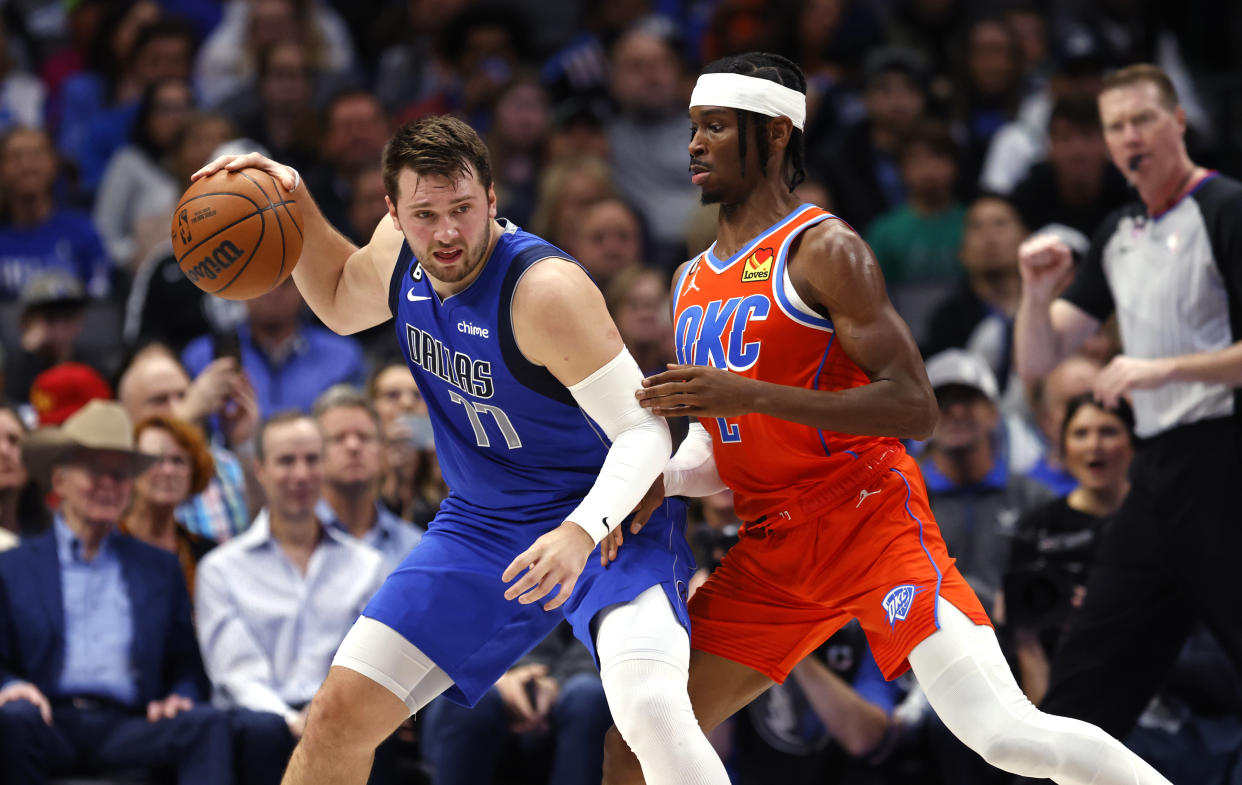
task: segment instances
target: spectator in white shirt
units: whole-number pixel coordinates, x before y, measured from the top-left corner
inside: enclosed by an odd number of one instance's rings
[[[383,578],[383,559],[377,551],[322,523],[314,513],[322,488],[323,438],[315,419],[294,411],[265,420],[256,435],[257,476],[269,502],[245,533],[216,549],[199,564],[195,605],[200,643],[217,702],[234,709],[236,754],[241,783],[276,783],[304,726],[309,702],[328,672],[335,650]]]

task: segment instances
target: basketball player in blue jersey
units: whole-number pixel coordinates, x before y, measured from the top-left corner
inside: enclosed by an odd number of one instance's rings
[[[280,180],[298,202],[305,218],[305,242],[293,278],[315,313],[338,334],[354,333],[395,317],[396,335],[433,419],[437,452],[450,493],[420,544],[389,577],[342,643],[331,670],[312,703],[305,729],[285,774],[284,783],[364,783],[377,745],[409,716],[442,692],[458,703],[472,704],[518,659],[565,618],[596,657],[614,721],[652,783],[722,785],[729,781],[721,762],[699,729],[686,692],[689,646],[684,595],[692,566],[680,504],[667,502],[637,514],[650,520],[639,534],[627,538],[624,559],[588,558],[600,543],[615,557],[614,531],[642,499],[668,459],[672,444],[666,424],[640,407],[633,394],[643,379],[588,275],[562,251],[497,216],[487,150],[473,129],[456,119],[431,116],[400,128],[385,148],[382,165],[390,212],[360,250],[330,227],[293,169],[254,154],[220,157],[195,175],[257,166]]]

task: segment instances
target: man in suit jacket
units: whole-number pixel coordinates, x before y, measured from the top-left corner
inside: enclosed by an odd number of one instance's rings
[[[178,562],[173,555],[117,532],[116,525],[129,499],[133,477],[161,458],[134,452],[130,420],[121,405],[94,400],[58,428],[42,429],[29,436],[23,452],[31,475],[48,483],[60,501],[52,530],[0,555],[0,756],[8,783],[34,784],[61,774],[102,774],[120,769],[163,767],[175,770],[179,785],[215,785],[232,782],[232,751],[227,714],[196,702],[205,695],[205,678],[192,624],[189,598]]]

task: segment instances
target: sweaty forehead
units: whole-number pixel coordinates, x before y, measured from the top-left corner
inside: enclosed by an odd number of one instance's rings
[[[468,170],[468,174],[457,173],[451,177],[439,174],[421,174],[409,169],[403,169],[397,182],[401,193],[406,196],[404,200],[409,206],[418,206],[447,203],[478,196],[483,193],[483,189],[472,169]]]

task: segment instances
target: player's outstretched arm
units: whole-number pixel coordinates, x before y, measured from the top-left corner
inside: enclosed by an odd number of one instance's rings
[[[562,590],[544,607],[551,610],[567,600],[590,552],[635,508],[664,466],[672,446],[667,424],[639,407],[633,395],[643,376],[623,344],[599,291],[579,266],[565,260],[550,258],[529,269],[515,292],[512,309],[515,340],[526,358],[544,367],[568,388],[584,411],[603,429],[613,443],[592,489],[561,527],[539,538],[527,551],[516,558],[502,576],[506,583],[526,571],[506,592],[506,597],[528,603],[542,599],[559,583]]]
[[[834,340],[871,380],[869,384],[836,392],[786,386],[750,379],[717,368],[677,365],[644,381],[639,397],[643,406],[662,416],[732,417],[750,413],[759,413],[821,429],[850,434],[922,439],[930,435],[939,412],[917,348],[908,328],[889,301],[880,269],[868,245],[851,229],[833,220],[807,229],[790,262],[790,276],[803,300],[831,315],[835,332]]]
[[[385,216],[377,227],[369,244],[360,249],[337,231],[323,215],[296,170],[255,153],[223,156],[209,163],[191,177],[196,180],[224,169],[232,171],[253,167],[267,172],[277,179],[298,203],[302,213],[305,233],[302,253],[292,275],[297,287],[316,315],[331,329],[340,334],[350,334],[384,322],[391,316],[388,305],[388,286],[403,240],[401,232],[395,228],[390,217]]]

